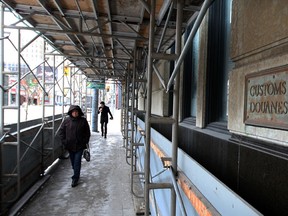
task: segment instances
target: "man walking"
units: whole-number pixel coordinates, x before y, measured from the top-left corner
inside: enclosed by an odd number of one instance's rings
[[[101,113],[100,119],[101,129],[102,137],[107,138],[107,131],[108,117],[108,113],[109,113],[111,121],[112,119],[113,121],[113,117],[111,113],[110,108],[107,106],[105,106],[105,102],[103,100],[100,104],[100,106],[98,110],[98,114]]]

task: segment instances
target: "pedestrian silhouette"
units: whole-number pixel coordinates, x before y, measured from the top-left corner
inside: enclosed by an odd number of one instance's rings
[[[100,119],[101,129],[101,133],[102,137],[107,138],[107,132],[108,116],[108,112],[110,116],[111,121],[112,119],[113,121],[113,116],[111,112],[109,107],[104,104],[106,103],[102,101],[101,103],[100,101],[100,106],[98,110],[98,114],[101,113]]]

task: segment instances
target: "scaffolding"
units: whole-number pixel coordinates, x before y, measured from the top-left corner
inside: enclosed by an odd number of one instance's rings
[[[40,1],[43,8],[60,28],[59,30],[51,29],[52,33],[63,33],[69,38],[69,42],[75,46],[77,55],[65,55],[57,53],[58,47],[48,53],[44,53],[44,60],[42,64],[52,68],[53,78],[49,81],[43,72],[42,81],[37,80],[42,89],[42,106],[43,114],[42,121],[43,125],[37,133],[35,137],[45,130],[50,131],[51,143],[40,151],[42,155],[51,153],[54,160],[55,138],[58,129],[55,123],[55,86],[60,87],[62,94],[62,120],[64,117],[64,97],[69,95],[69,104],[77,102],[80,106],[85,104],[85,112],[87,113],[87,101],[83,100],[87,95],[87,81],[108,77],[119,80],[122,86],[122,95],[121,128],[123,136],[123,146],[126,151],[126,161],[131,167],[131,192],[137,197],[145,199],[145,215],[149,215],[150,209],[150,194],[156,203],[154,190],[170,189],[171,193],[170,209],[171,215],[175,215],[178,201],[182,214],[187,216],[177,183],[178,172],[177,166],[179,107],[180,77],[179,70],[184,57],[195,34],[212,0],[206,0],[201,7],[194,7],[188,10],[196,11],[189,19],[188,24],[195,22],[193,28],[182,51],[181,42],[182,33],[187,26],[183,26],[184,0],[173,0],[165,1],[162,12],[158,14],[158,20],[156,24],[156,0],[151,0],[150,5],[145,0],[139,0],[143,6],[142,13],[146,10],[149,14],[149,37],[145,38],[137,31],[125,22],[120,20],[117,24],[123,25],[138,36],[107,35],[103,33],[99,26],[90,27],[78,3],[78,11],[81,16],[79,20],[81,31],[77,32],[72,29],[70,21],[66,18],[65,13],[59,5],[58,10],[62,14],[61,18],[50,12],[48,5]],[[5,71],[1,68],[0,84],[1,88],[1,113],[0,117],[1,127],[2,145],[13,145],[17,147],[17,161],[16,172],[8,174],[2,173],[2,177],[8,175],[18,178],[18,188],[20,192],[20,145],[21,141],[20,132],[20,92],[21,70],[20,66],[21,50],[39,37],[43,33],[40,33],[22,48],[20,38],[20,31],[29,29],[34,30],[30,27],[19,27],[11,26],[18,31],[19,40],[17,46],[19,67],[17,73],[17,99],[16,106],[10,107],[3,104],[6,87],[4,81]],[[156,183],[152,180],[150,167],[151,163],[151,127],[153,123],[172,125],[172,152],[171,157],[162,157],[164,170],[170,173],[171,181],[163,183]],[[155,73],[164,90],[173,93],[173,109],[171,117],[155,117],[152,113],[152,86],[155,81],[151,76]],[[9,143],[5,141],[9,134],[4,129],[4,117],[3,113],[5,109],[18,109],[17,136],[13,142]],[[158,61],[176,62],[172,75],[166,81],[157,67]],[[137,165],[139,158],[138,151],[141,147],[145,149],[145,159],[144,170],[138,170]],[[114,48],[113,40],[117,42],[118,48],[120,47],[122,53],[121,57],[116,57],[116,51],[109,52],[105,44],[112,41],[110,48]],[[81,40],[85,36],[91,38],[92,55],[89,54]],[[81,66],[67,65],[77,61],[84,58],[85,68],[89,68],[89,74],[80,70]],[[144,184],[144,194],[138,193],[134,190],[136,178]],[[168,34],[170,22],[174,13],[176,25],[174,30]],[[145,117],[145,128],[139,128],[137,122],[139,116]],[[55,70],[61,65],[63,69],[63,74],[61,78],[55,76]],[[4,24],[2,18],[1,27],[1,43],[10,38],[3,35]],[[124,44],[120,39],[128,40],[133,39],[133,50],[129,49],[128,44]],[[45,104],[45,98],[51,90],[53,101],[49,104]],[[53,110],[52,119],[47,119],[46,110],[51,106]],[[93,16],[98,21],[98,12],[93,0]],[[171,41],[175,42],[175,53],[167,53],[171,45]],[[57,66],[54,58],[59,55],[63,56],[62,62]],[[140,96],[144,99],[145,103],[141,111],[138,105]],[[100,43],[103,47],[101,51],[93,37],[101,37]],[[106,23],[111,28],[111,16]],[[3,43],[0,50],[0,56],[3,57]],[[154,30],[161,24],[161,31]],[[48,62],[48,58],[53,61],[51,66]],[[39,31],[44,32],[43,28],[37,27]],[[87,31],[82,31],[83,23]],[[148,44],[143,46],[144,41],[148,40]],[[64,75],[68,67],[70,72]],[[64,85],[65,78],[69,86]],[[99,56],[94,53],[105,53]],[[1,201],[5,195],[1,193]],[[3,19],[3,4],[1,16]],[[34,74],[30,68],[29,73]],[[41,142],[44,143],[44,135]],[[97,29],[97,33],[92,32]],[[33,142],[28,145],[33,146]],[[138,43],[142,42],[141,47]]]
[[[194,23],[192,30],[182,50],[181,43],[181,39],[183,31],[182,25],[184,1],[180,0],[176,1],[170,1],[169,5],[169,9],[162,34],[159,42],[157,48],[154,47],[155,43],[155,5],[156,1],[152,0],[149,8],[150,18],[149,43],[148,51],[146,51],[147,65],[147,70],[144,74],[137,70],[137,53],[134,51],[134,60],[133,71],[126,76],[125,95],[125,99],[123,115],[123,129],[124,145],[126,149],[126,158],[130,160],[131,172],[131,192],[138,197],[142,196],[134,192],[134,177],[139,175],[139,178],[144,184],[145,215],[150,215],[150,196],[151,192],[155,203],[156,202],[153,190],[170,189],[171,192],[170,211],[171,216],[176,214],[176,203],[178,202],[182,215],[187,215],[179,190],[177,182],[178,175],[177,166],[179,108],[180,77],[179,70],[189,47],[207,11],[213,0],[208,0],[203,3],[201,10],[189,20]],[[161,183],[153,183],[150,170],[151,163],[150,159],[151,145],[151,123],[166,124],[172,124],[172,153],[171,157],[161,157],[165,169],[157,174],[158,175],[167,170],[170,174],[171,182]],[[152,114],[152,81],[153,83],[152,75],[154,71],[166,93],[173,91],[173,113],[171,117],[154,117]],[[177,9],[175,44],[175,53],[168,54],[164,52],[160,52],[162,43],[173,8]],[[166,85],[164,79],[156,66],[156,61],[175,61],[175,67]],[[136,166],[138,157],[137,150],[141,147],[145,147],[145,161],[144,172],[138,171]],[[143,82],[147,85],[142,89],[145,94],[145,110],[138,110],[138,99],[140,86]],[[139,113],[145,114],[145,129],[138,128],[137,121],[137,117]],[[144,137],[145,143],[140,143],[141,138],[137,140],[135,134],[139,133],[140,137]]]
[[[11,204],[18,200],[22,192],[26,190],[27,185],[20,181],[28,174],[24,162],[32,155],[39,159],[39,165],[35,160],[35,166],[40,175],[44,176],[45,170],[49,166],[64,153],[61,145],[55,145],[57,133],[62,121],[67,116],[64,112],[64,97],[69,96],[69,100],[67,104],[76,103],[81,106],[86,103],[87,93],[86,85],[87,79],[78,68],[76,71],[74,67],[69,67],[70,72],[69,76],[65,76],[64,70],[62,77],[56,77],[56,70],[63,70],[66,66],[72,63],[62,56],[62,60],[57,66],[55,58],[58,54],[53,53],[57,50],[46,53],[48,43],[43,39],[43,61],[33,69],[22,53],[26,49],[42,35],[38,34],[24,45],[22,35],[26,27],[16,29],[17,40],[13,41],[10,36],[4,34],[5,27],[4,26],[4,5],[0,3],[0,66],[1,64],[0,73],[0,111],[0,128],[0,132],[1,176],[1,195],[0,193],[1,210],[0,214]],[[25,109],[26,121],[29,110],[27,109],[30,102],[29,94],[25,100],[21,97],[21,92],[26,82],[26,77],[33,78],[33,85],[37,85],[42,92],[37,100],[42,106],[37,106],[42,114],[41,121],[32,120],[40,125],[29,135],[29,139],[23,135],[23,130],[30,125],[20,118],[23,113],[21,110]],[[4,50],[4,43],[9,44],[16,52],[15,58],[17,59],[17,70],[8,70],[4,68]],[[59,116],[55,113],[56,101],[55,89],[57,86],[62,95],[62,110]],[[13,152],[10,163],[5,163],[7,156]],[[8,121],[11,118],[16,119],[15,126]],[[11,98],[11,90],[15,91],[15,100]],[[40,67],[42,71],[42,77],[36,73]],[[23,61],[25,66],[26,70],[22,69]],[[13,111],[13,115],[5,113],[9,112]],[[12,76],[14,82],[9,82]],[[51,74],[47,73],[47,67]],[[87,114],[87,108],[83,111]],[[35,127],[34,122],[30,126]],[[11,51],[7,55],[12,55]],[[50,98],[47,102],[48,94]]]

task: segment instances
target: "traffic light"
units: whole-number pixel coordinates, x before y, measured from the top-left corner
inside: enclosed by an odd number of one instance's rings
[[[70,67],[66,66],[64,66],[64,76],[69,76],[70,72]]]

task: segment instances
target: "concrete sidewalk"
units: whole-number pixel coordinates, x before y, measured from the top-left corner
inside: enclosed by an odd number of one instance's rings
[[[69,159],[61,159],[57,169],[51,175],[51,177],[44,186],[24,208],[20,215],[25,216],[63,215],[64,216],[78,215],[89,216],[129,216],[136,215],[136,209],[139,201],[133,197],[130,191],[130,167],[126,162],[122,136],[119,131],[115,130],[115,125],[120,128],[120,122],[109,122],[108,129],[107,139],[102,138],[100,133],[93,133],[90,140],[91,156],[91,161],[87,162],[82,158],[82,163],[81,176],[78,185],[74,188],[71,187],[71,181],[72,171]],[[117,121],[118,114],[115,119]]]

